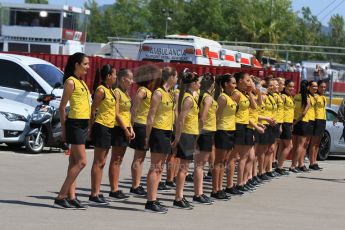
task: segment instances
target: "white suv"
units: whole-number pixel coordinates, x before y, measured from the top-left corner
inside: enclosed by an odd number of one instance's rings
[[[33,106],[34,107],[38,104],[37,99],[40,93],[51,93],[55,84],[58,82],[62,85],[63,77],[63,73],[56,67],[50,63],[40,59],[19,55],[1,53],[0,56],[0,96],[2,97]],[[53,91],[56,96],[62,96],[63,90],[62,87]],[[58,107],[60,99],[57,101],[52,101],[50,105]]]

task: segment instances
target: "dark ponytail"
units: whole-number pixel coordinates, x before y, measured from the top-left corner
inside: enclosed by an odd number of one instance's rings
[[[161,88],[165,82],[172,76],[175,76],[176,74],[177,73],[175,68],[173,67],[164,67],[162,70],[162,75],[160,85]]]
[[[307,106],[308,102],[308,84],[309,84],[307,80],[302,80],[300,86],[300,91],[302,102],[302,107],[305,108]]]
[[[282,94],[284,94],[288,96],[290,96],[292,95],[288,95],[286,92],[286,89],[288,85],[292,82],[294,81],[290,80],[286,80],[284,84],[285,86],[282,92]]]
[[[208,91],[215,81],[214,75],[211,73],[205,73],[202,78],[202,79],[200,83],[200,93],[198,101],[198,106],[200,107],[202,100],[203,97],[205,93],[206,92]]]
[[[225,83],[229,82],[232,79],[230,78],[234,78],[231,74],[227,73],[223,75],[219,75],[216,79],[215,94],[214,96],[215,100],[218,100],[218,98],[221,93],[222,89],[226,88],[225,87]]]
[[[181,80],[182,84],[180,85],[180,89],[178,105],[178,112],[181,112],[181,106],[183,98],[184,93],[189,89],[192,83],[198,81],[198,77],[199,77],[196,73],[192,72],[189,72],[183,71],[180,76],[181,76]]]
[[[93,84],[93,89],[94,93],[95,91],[99,85],[101,80],[101,83],[105,83],[105,81],[108,75],[111,74],[112,74],[114,67],[108,64],[105,64],[101,69],[97,69]]]
[[[83,60],[86,56],[84,53],[77,52],[72,55],[68,57],[67,63],[64,69],[64,72],[63,83],[70,77],[75,75],[74,73],[75,69],[75,65],[76,63],[81,64]]]

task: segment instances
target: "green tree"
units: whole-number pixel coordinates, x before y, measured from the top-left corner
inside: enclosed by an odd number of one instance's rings
[[[25,0],[25,3],[38,4],[48,4],[48,0]]]
[[[331,31],[330,32],[330,45],[333,46],[343,46],[344,44],[345,31],[344,30],[344,19],[341,15],[337,14],[335,15],[334,15],[330,18],[329,25]]]
[[[90,10],[90,15],[87,32],[87,41],[92,42],[106,42],[107,40],[105,31],[103,27],[102,20],[103,22],[103,16],[99,10],[98,3],[94,0],[88,0],[84,5],[85,8]]]

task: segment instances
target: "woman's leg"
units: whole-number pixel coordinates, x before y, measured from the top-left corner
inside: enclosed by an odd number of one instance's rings
[[[177,161],[176,154],[169,154],[167,160],[166,166],[167,174],[167,181],[172,182],[174,179],[176,173],[174,172],[178,171],[178,166]]]
[[[256,152],[258,159],[258,171],[259,175],[261,175],[265,173],[264,167],[265,157],[265,153],[267,152],[268,148],[268,146],[266,145],[257,144],[256,147]]]
[[[143,165],[146,154],[146,151],[142,150],[135,150],[134,152],[134,156],[131,167],[132,183],[132,188],[136,188],[140,185],[141,175],[142,177]]]
[[[186,175],[187,175],[190,162],[190,160],[188,160],[180,159],[180,165],[176,180],[176,191],[175,200],[178,201],[182,200],[183,198],[183,193],[185,181]]]
[[[309,154],[310,165],[312,165],[316,164],[317,160],[317,155],[319,150],[319,146],[321,141],[321,136],[313,136],[311,139],[310,143],[310,147],[309,151],[310,155]]]
[[[216,149],[215,160],[213,169],[212,174],[212,192],[216,192],[219,191],[222,186],[220,183],[222,180],[224,173],[224,162],[227,151],[223,149]]]
[[[194,158],[195,162],[194,173],[194,192],[196,196],[199,196],[203,194],[203,175],[204,166],[209,158],[210,152],[199,151],[201,152],[199,154],[195,154]]]
[[[94,152],[94,158],[91,171],[91,196],[97,196],[100,192],[100,186],[102,178],[103,170],[103,169],[105,165],[107,156],[109,149],[107,149],[95,147]]]
[[[244,180],[243,182],[244,176],[245,165],[249,155],[249,151],[251,147],[252,146],[242,145],[235,145],[235,149],[234,152],[240,152],[239,153],[240,158],[239,160],[238,167],[237,180],[237,184],[241,186],[244,185]],[[237,148],[237,151],[236,150]]]
[[[109,168],[109,178],[111,190],[111,192],[115,192],[119,190],[119,183],[120,169],[121,165],[126,149],[126,147],[117,147],[113,146],[112,149],[112,153]]]
[[[86,166],[87,162],[85,149],[85,145],[76,145],[72,144],[71,147],[71,152],[67,174],[67,176],[62,186],[57,198],[59,199],[66,198],[68,194],[70,199],[75,199],[75,182],[77,177],[83,168]]]
[[[293,146],[292,145],[292,140],[281,139],[280,142],[279,149],[280,147],[281,151],[279,155],[278,166],[279,169],[283,168],[284,163],[288,155],[291,151]]]
[[[157,194],[158,186],[163,169],[163,166],[166,160],[167,156],[167,155],[160,153],[152,153],[151,151],[151,163],[150,168],[148,172],[147,179],[147,197],[148,201],[156,201],[157,199]]]

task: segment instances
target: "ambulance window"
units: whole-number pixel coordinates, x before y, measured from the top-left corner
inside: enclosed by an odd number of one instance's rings
[[[145,58],[141,60],[143,61],[156,62],[163,62],[163,60],[161,59],[149,59]]]
[[[185,63],[192,64],[192,62],[191,61],[187,61],[175,60],[171,60],[170,63]]]

